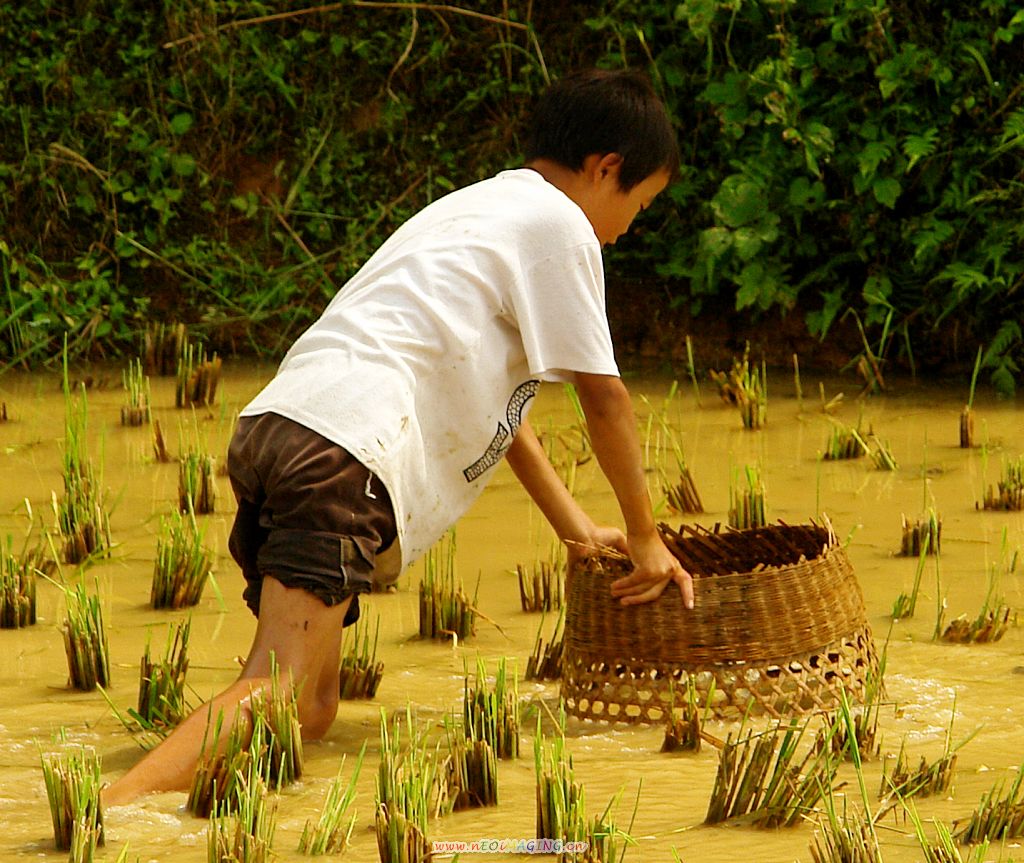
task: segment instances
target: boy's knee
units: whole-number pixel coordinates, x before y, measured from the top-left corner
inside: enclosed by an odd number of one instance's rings
[[[335,690],[332,696],[316,697],[299,700],[299,717],[303,739],[316,740],[321,739],[328,731],[336,718],[339,701],[338,694]]]

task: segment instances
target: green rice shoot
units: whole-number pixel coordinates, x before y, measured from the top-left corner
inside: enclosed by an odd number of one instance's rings
[[[686,677],[686,693],[679,710],[675,707],[676,690],[674,684],[671,689],[669,711],[666,720],[664,740],[660,751],[664,753],[679,752],[691,752],[696,753],[700,751],[702,739],[701,732],[702,718],[698,703],[698,697],[694,680],[691,674]]]
[[[419,633],[422,638],[436,639],[453,638],[457,641],[466,639],[475,633],[476,609],[476,595],[471,602],[465,593],[461,581],[456,575],[455,561],[456,553],[456,539],[454,530],[450,530],[424,557],[424,570],[419,586]]]
[[[100,758],[92,748],[74,747],[60,752],[41,755],[42,770],[53,825],[55,845],[58,851],[69,851],[76,847],[81,855],[104,842],[100,792],[102,786]]]
[[[105,556],[112,545],[109,526],[109,518],[101,491],[103,473],[97,474],[88,455],[88,406],[84,387],[78,397],[73,397],[68,378],[67,359],[65,351],[63,367],[63,384],[65,408],[65,431],[62,452],[62,470],[64,493],[59,499],[53,493],[53,505],[58,532],[63,541],[63,557],[65,562],[75,564],[83,562],[94,556]]]
[[[297,780],[303,772],[303,752],[295,693],[291,686],[282,687],[278,667],[272,657],[270,684],[264,688],[253,691],[249,699],[249,710],[239,709],[235,714],[230,728],[224,736],[224,712],[219,710],[214,719],[210,708],[199,761],[185,808],[199,817],[206,817],[237,798],[237,786],[241,777],[257,774],[268,787],[278,789]]]
[[[211,575],[213,563],[213,554],[205,545],[205,528],[197,523],[194,513],[174,511],[168,518],[162,516],[151,585],[150,604],[155,609],[178,609],[197,605],[205,586]]]
[[[196,423],[187,441],[181,433],[178,491],[178,508],[182,513],[205,514],[214,513],[216,504],[215,460],[208,450]]]
[[[436,753],[430,750],[412,715],[411,708],[407,707],[405,713],[407,745],[402,747],[402,716],[396,715],[390,728],[383,708],[380,722],[381,752],[376,783],[375,804],[375,824],[380,863],[417,863],[430,859],[431,846],[427,838],[429,817],[448,807],[446,791],[441,791]]]
[[[214,405],[221,370],[221,359],[215,354],[208,361],[202,344],[194,344],[186,340],[182,347],[177,367],[177,375],[175,397],[175,403],[178,408],[204,407]]]
[[[371,641],[369,624],[362,618],[344,631],[339,676],[339,696],[340,700],[369,699],[374,697],[383,675],[384,663],[377,658],[380,623],[380,617],[378,614]]]
[[[981,508],[986,510],[1005,511],[1024,511],[1024,456],[1019,456],[1014,459],[1004,459],[1002,465],[1002,475],[994,489],[990,484],[985,492]]]
[[[128,368],[122,372],[122,379],[126,402],[121,409],[121,424],[127,426],[143,426],[151,421],[151,392],[149,378],[144,374],[141,359],[130,359]]]
[[[564,605],[559,613],[555,626],[549,641],[545,642],[543,638],[544,626],[544,616],[542,615],[532,653],[528,659],[524,676],[526,680],[557,680],[561,678],[564,637],[564,628],[565,610]]]
[[[730,491],[730,502],[728,520],[730,526],[740,529],[749,529],[767,526],[766,508],[765,504],[766,490],[760,469],[755,466],[745,466],[741,473],[734,470]]]
[[[900,593],[895,601],[891,614],[892,620],[897,620],[914,617],[927,557],[931,546],[929,539],[919,547],[913,583],[910,594]],[[936,566],[938,566],[938,558],[936,558]]]
[[[971,620],[965,615],[961,615],[945,626],[943,620],[944,606],[940,608],[936,631],[941,632],[940,640],[955,643],[991,643],[1001,640],[1010,625],[1012,610],[1004,601],[1000,591],[1002,577],[1012,573],[1016,567],[1017,554],[1009,555],[1007,530],[1004,526],[1002,537],[1002,560],[988,565],[986,594],[978,615]]]
[[[836,420],[832,419],[829,439],[826,445],[824,456],[824,460],[843,460],[856,459],[870,454],[871,450],[861,430],[862,416],[858,421],[857,426],[848,426]]]
[[[730,372],[711,371],[710,375],[718,385],[720,395],[725,402],[735,405],[739,409],[743,427],[750,430],[760,429],[766,422],[768,397],[766,367],[763,360],[760,367],[750,365],[748,342],[741,360],[734,359]]]
[[[942,519],[933,508],[929,508],[923,517],[912,522],[902,515],[902,535],[900,556],[918,557],[921,553],[934,555],[939,554],[941,549],[941,541]]]
[[[585,793],[582,783],[575,779],[571,755],[567,751],[564,733],[565,723],[564,709],[560,709],[558,733],[549,741],[545,740],[541,727],[539,714],[534,739],[534,754],[536,785],[536,811],[535,832],[536,838],[568,840],[582,833],[585,828]]]
[[[499,759],[519,758],[520,742],[519,730],[520,724],[518,687],[515,672],[509,673],[505,657],[498,660],[493,689],[487,684],[487,671],[483,659],[478,657],[475,681],[471,684],[468,669],[464,681],[463,722],[466,735],[470,740],[485,740]]]
[[[1011,782],[1007,785],[1005,779],[1001,779],[988,791],[984,793],[979,804],[967,819],[959,819],[963,825],[955,834],[956,840],[963,844],[974,844],[997,840],[1012,840],[1024,835],[1024,820],[1020,817],[1024,807],[1024,765],[1018,767]]]
[[[956,711],[956,702],[954,697],[949,724],[946,730],[943,752],[939,758],[931,762],[922,756],[917,766],[912,769],[906,750],[906,740],[902,741],[899,753],[891,758],[894,762],[891,770],[883,769],[879,794],[881,802],[876,818],[880,818],[888,809],[914,796],[928,797],[948,793],[952,785],[957,758],[957,751],[973,737],[977,730],[954,746],[952,742],[952,732]]]
[[[460,728],[451,716],[445,718],[445,728],[448,745],[448,756],[444,763],[448,796],[455,811],[479,807],[498,805],[498,760],[494,750],[487,740],[476,737],[474,729]]]
[[[537,561],[529,572],[521,563],[516,568],[518,579],[521,607],[524,612],[543,612],[561,609],[565,600],[565,583],[567,566],[565,556],[565,546],[558,542],[552,550],[549,560]]]
[[[207,842],[209,863],[269,863],[273,858],[271,851],[276,825],[276,803],[270,800],[266,783],[260,771],[258,762],[250,761],[245,772],[239,772],[233,785],[230,799],[223,801],[210,812]]]
[[[0,544],[0,629],[14,629],[26,627],[36,623],[36,597],[38,576],[43,574],[39,567],[39,555],[26,553],[16,554],[13,548],[13,538],[9,533]]]
[[[140,674],[137,709],[128,713],[143,731],[165,733],[179,724],[189,711],[185,695],[185,682],[189,664],[188,651],[191,623],[190,619],[168,628],[168,635],[163,657],[155,662],[151,657],[148,637],[144,655],[140,662]]]
[[[62,628],[69,670],[69,679],[71,688],[82,691],[92,691],[98,686],[109,687],[111,676],[108,641],[98,594],[88,594],[82,579],[73,587],[63,586],[66,608],[66,618]]]
[[[801,758],[799,750],[807,725],[791,721],[785,726],[780,723],[767,731],[752,733],[734,739],[730,733],[719,755],[719,765],[705,820],[706,825],[742,817],[757,827],[772,828],[797,825],[811,812],[834,782],[838,763],[832,758],[830,741],[823,746],[809,746]]]
[[[360,775],[367,745],[364,741],[351,774],[346,780],[344,775],[345,761],[343,757],[337,773],[329,786],[321,812],[317,820],[307,819],[298,843],[298,851],[306,855],[339,854],[347,847],[356,822],[356,813],[349,814],[355,800],[357,783]]]

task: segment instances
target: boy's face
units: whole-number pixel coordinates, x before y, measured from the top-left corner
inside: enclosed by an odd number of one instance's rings
[[[656,196],[666,187],[670,178],[667,171],[660,171],[650,175],[626,193],[619,185],[619,171],[622,159],[616,154],[608,154],[593,166],[593,193],[583,207],[601,244],[614,244],[619,237],[627,232],[636,215],[651,204]]]

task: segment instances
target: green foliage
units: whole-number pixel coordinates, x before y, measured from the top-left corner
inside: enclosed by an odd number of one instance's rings
[[[277,15],[273,4],[251,0],[184,0],[175,4],[86,0],[76,3],[0,1],[0,223],[0,367],[53,357],[65,332],[71,352],[131,349],[149,318],[177,317],[208,333],[214,346],[280,353],[387,233],[435,196],[510,164],[519,150],[515,132],[531,96],[544,85],[546,75],[536,39],[522,21],[533,4],[509,3],[510,26],[463,14],[353,7],[312,14]],[[489,13],[491,3],[469,3]]]
[[[852,308],[869,333],[899,333],[892,345],[914,346],[925,362],[962,346],[969,358],[983,344],[985,367],[1001,389],[1012,388],[1024,351],[1022,319],[1024,92],[1019,70],[1024,14],[1014,0],[962,3],[915,0],[605,0],[595,3],[468,2],[435,10],[343,5],[285,11],[258,0],[189,0],[162,4],[81,0],[77,4],[0,2],[0,301],[0,367],[52,358],[65,332],[71,352],[133,352],[146,319],[179,317],[222,354],[239,349],[278,355],[387,234],[430,199],[518,161],[523,116],[547,79],[583,65],[642,68],[650,73],[678,124],[684,164],[678,179],[609,255],[609,277],[658,274],[669,282],[675,302],[699,313],[731,306],[748,317],[785,311],[803,316],[810,332],[824,338]]]
[[[606,41],[604,61],[652,67],[679,122],[685,167],[658,212],[629,251],[675,281],[677,300],[698,311],[726,298],[740,311],[801,311],[811,332],[824,337],[847,309],[853,308],[868,328],[902,330],[904,344],[941,341],[935,335],[955,331],[962,343],[986,344],[985,364],[1000,389],[1011,389],[1024,346],[1019,327],[1024,283],[1024,186],[1018,173],[1024,140],[1024,89],[1019,70],[1024,14],[1012,0],[966,4],[907,0],[685,0],[681,2],[608,2],[589,24]]]

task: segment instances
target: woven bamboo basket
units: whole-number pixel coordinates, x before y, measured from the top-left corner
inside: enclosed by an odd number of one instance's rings
[[[862,703],[869,675],[878,673],[878,658],[853,567],[830,526],[780,524],[746,530],[683,526],[681,534],[661,525],[665,542],[693,577],[695,609],[685,610],[679,590],[671,584],[656,602],[625,607],[610,595],[610,584],[632,570],[631,561],[614,552],[591,555],[577,562],[567,583],[562,686],[567,712],[580,718],[635,724],[662,723],[669,715],[673,699],[681,704],[692,678],[700,704],[720,719],[734,719],[746,715],[788,716],[836,708],[844,690],[850,703]]]

